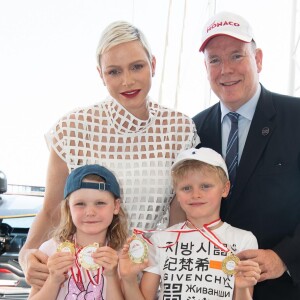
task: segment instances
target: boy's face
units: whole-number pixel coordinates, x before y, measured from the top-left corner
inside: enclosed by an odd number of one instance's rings
[[[229,180],[224,184],[217,173],[210,170],[203,169],[198,171],[188,171],[182,179],[178,180],[175,190],[177,198],[182,208],[185,212],[188,220],[192,222],[195,226],[200,227],[219,218],[220,207],[222,198],[227,196],[230,188]]]

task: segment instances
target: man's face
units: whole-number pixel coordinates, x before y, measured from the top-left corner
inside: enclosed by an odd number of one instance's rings
[[[257,89],[259,82],[259,74],[262,68],[262,51],[259,49],[254,49],[251,43],[246,43],[228,36],[217,36],[208,43],[204,51],[205,61],[208,77],[211,87],[214,92],[219,98],[230,110],[235,111],[252,98]]]

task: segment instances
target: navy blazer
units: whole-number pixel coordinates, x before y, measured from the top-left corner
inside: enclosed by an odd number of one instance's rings
[[[273,249],[286,264],[291,276],[286,273],[279,278],[258,283],[254,290],[254,299],[259,300],[300,300],[300,98],[291,97],[270,92],[262,86],[261,94],[259,98],[254,116],[249,131],[237,172],[235,184],[230,196],[222,200],[221,213],[221,219],[234,226],[251,231],[257,238],[260,249]],[[201,141],[200,147],[209,147],[222,154],[221,123],[221,115],[220,104],[218,103],[198,114],[193,118]]]

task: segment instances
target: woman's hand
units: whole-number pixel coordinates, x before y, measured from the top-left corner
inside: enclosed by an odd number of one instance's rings
[[[24,257],[25,265],[24,267],[23,265],[23,270],[25,274],[26,282],[31,286],[38,290],[43,286],[45,282],[49,275],[49,271],[47,266],[48,256],[44,253],[41,251],[37,249],[29,249],[27,250],[23,250],[27,252]]]

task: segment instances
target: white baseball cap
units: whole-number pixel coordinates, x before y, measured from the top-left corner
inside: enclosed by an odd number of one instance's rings
[[[247,43],[251,42],[254,38],[252,27],[250,25],[247,20],[240,16],[236,14],[229,12],[224,11],[219,13],[215,15],[209,19],[204,27],[202,34],[201,45],[199,51],[203,52],[208,42],[214,37],[222,35],[226,35],[237,39]]]
[[[172,166],[171,169],[172,170],[179,164],[185,161],[190,160],[197,160],[215,166],[220,167],[223,169],[229,179],[227,167],[225,162],[221,155],[212,149],[203,147],[204,148],[195,149],[197,148],[191,148],[183,151],[179,153]]]

